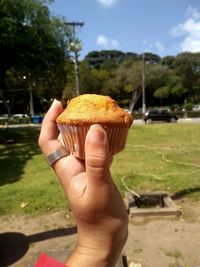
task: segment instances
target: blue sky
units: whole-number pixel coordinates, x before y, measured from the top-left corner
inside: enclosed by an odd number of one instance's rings
[[[185,51],[196,52],[200,52],[200,0],[56,0],[50,5],[50,9],[53,14],[64,16],[69,22],[74,21],[84,21],[85,25],[81,28],[77,30],[77,35],[82,42],[83,48],[80,54],[82,59],[88,53],[94,50],[115,49],[125,52],[135,52],[140,54],[146,51],[156,53],[162,57],[168,55],[175,55]]]

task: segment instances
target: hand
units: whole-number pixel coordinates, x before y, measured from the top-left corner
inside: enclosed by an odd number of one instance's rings
[[[69,202],[77,223],[78,238],[75,250],[67,261],[67,265],[71,267],[110,267],[115,266],[117,260],[120,255],[127,238],[127,229],[128,221],[126,209],[120,194],[111,177],[109,168],[113,159],[109,154],[107,137],[106,133],[100,125],[93,125],[88,132],[85,143],[85,161],[81,160],[70,155],[60,159],[52,166],[68,198]],[[57,149],[63,146],[61,141],[59,141],[56,119],[62,111],[62,106],[59,101],[55,100],[47,113],[43,121],[39,140],[39,144],[45,156],[47,156]]]

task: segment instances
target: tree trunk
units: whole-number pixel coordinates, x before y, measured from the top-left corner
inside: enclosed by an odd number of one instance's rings
[[[132,91],[132,97],[130,103],[130,109],[131,113],[132,113],[135,106],[137,102],[141,95],[141,89],[139,88],[137,89]]]

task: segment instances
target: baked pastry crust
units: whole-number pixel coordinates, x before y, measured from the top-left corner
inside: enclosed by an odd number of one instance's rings
[[[61,113],[57,119],[57,123],[62,125],[81,126],[85,126],[93,124],[100,124],[104,126],[108,126],[123,127],[128,128],[132,125],[133,120],[132,116],[117,105],[117,104],[111,97],[107,96],[92,94],[85,94],[74,98],[68,102],[67,108]]]

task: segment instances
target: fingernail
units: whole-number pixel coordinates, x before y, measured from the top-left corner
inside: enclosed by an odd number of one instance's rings
[[[57,101],[55,98],[52,103],[50,108],[54,107],[56,105]]]
[[[92,125],[89,130],[89,139],[94,142],[99,143],[103,143],[105,141],[106,137],[106,136],[105,132],[101,126],[102,125],[94,124],[96,125]]]
[[[91,130],[97,128],[101,128],[102,130],[102,126],[98,124],[94,124],[90,126],[90,128]]]

